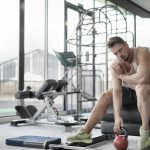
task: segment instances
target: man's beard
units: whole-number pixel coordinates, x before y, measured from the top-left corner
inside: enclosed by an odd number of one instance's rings
[[[126,62],[128,61],[129,57],[130,56],[125,56],[127,57],[121,57],[121,61]]]

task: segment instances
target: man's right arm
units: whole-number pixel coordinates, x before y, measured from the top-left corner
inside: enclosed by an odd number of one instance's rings
[[[123,122],[121,116],[122,99],[122,81],[118,78],[117,77],[115,74],[114,70],[112,68],[111,72],[112,76],[112,81],[113,85],[112,83],[113,91],[113,102],[114,112],[115,124],[114,128],[115,132],[120,132],[120,129],[123,124]]]

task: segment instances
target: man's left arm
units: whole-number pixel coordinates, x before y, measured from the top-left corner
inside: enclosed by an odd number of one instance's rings
[[[117,76],[123,81],[133,84],[138,84],[147,83],[147,81],[150,81],[150,53],[147,48],[142,48],[138,50],[137,57],[137,61],[138,63],[137,68],[137,72],[134,74],[130,75],[126,74],[121,74]]]

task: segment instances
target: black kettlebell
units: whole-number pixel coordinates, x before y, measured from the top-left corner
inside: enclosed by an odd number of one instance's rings
[[[121,130],[121,134],[117,134],[115,133],[114,145],[117,150],[126,150],[128,146],[128,136],[126,128],[122,127]]]

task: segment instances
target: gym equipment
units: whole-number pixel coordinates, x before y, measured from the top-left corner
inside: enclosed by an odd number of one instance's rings
[[[24,98],[29,98],[34,97],[39,100],[43,100],[43,104],[40,109],[38,109],[34,106],[33,105],[23,106],[16,106],[15,108],[18,114],[22,119],[23,120],[15,120],[11,121],[11,125],[14,126],[16,126],[20,124],[33,124],[37,123],[37,120],[45,110],[46,109],[48,109],[53,112],[56,117],[56,123],[60,125],[64,125],[65,127],[65,131],[70,131],[69,126],[71,128],[72,125],[74,125],[78,124],[77,121],[73,121],[73,120],[69,122],[69,121],[62,120],[57,109],[53,106],[54,102],[53,100],[59,95],[64,95],[69,94],[71,93],[62,92],[63,88],[64,90],[68,84],[66,80],[61,80],[55,81],[57,80],[48,79],[43,83],[39,89],[35,92],[30,91],[30,89],[22,91],[18,91],[15,96],[16,96],[17,99]],[[67,130],[68,128],[69,130]]]
[[[36,107],[32,105],[29,105],[25,107],[23,106],[15,106],[15,108],[17,112],[17,113],[21,118],[26,119],[24,118],[29,118],[34,115],[37,111],[37,108]]]
[[[38,148],[42,148],[46,149],[50,147],[47,145],[54,144],[60,144],[61,142],[61,138],[55,137],[49,137],[39,136],[27,135],[25,136],[21,136],[13,138],[10,138],[6,139],[5,143],[8,145],[17,146],[27,147]]]
[[[88,10],[84,10],[83,7],[78,6],[74,6],[74,7],[78,13],[78,9],[83,11],[79,11],[80,16],[78,23],[69,38],[65,39],[67,42],[66,47],[66,51],[70,50],[75,52],[76,58],[79,59],[79,63],[76,63],[76,66],[81,68],[81,76],[79,76],[79,79],[77,85],[81,83],[82,79],[85,70],[90,72],[90,68],[91,69],[92,79],[91,77],[92,82],[91,86],[93,91],[91,92],[94,98],[96,94],[97,96],[96,86],[99,84],[103,85],[102,84],[102,82],[98,83],[96,80],[97,69],[99,68],[104,74],[104,78],[102,78],[102,81],[104,81],[104,89],[109,89],[109,86],[111,89],[111,86],[110,65],[113,58],[111,53],[109,51],[106,46],[107,40],[110,37],[114,35],[119,35],[127,39],[125,40],[131,43],[130,44],[134,45],[134,37],[132,32],[128,31],[127,30],[127,25],[126,16],[117,6],[113,5],[108,5],[108,4],[101,7],[86,9]],[[88,56],[92,56],[88,58],[83,57],[83,55]],[[66,9],[68,9],[67,6],[68,6],[68,2],[66,2]],[[117,12],[117,15],[111,15]],[[67,16],[66,16],[65,20],[68,20]],[[116,26],[112,25],[114,24],[119,24]],[[98,90],[98,94],[102,94]],[[102,74],[98,72],[99,76],[100,75]],[[85,66],[82,65],[84,62]],[[106,9],[110,11],[105,11]],[[91,63],[92,64],[88,66],[89,63],[90,64]],[[98,52],[99,54],[96,53]],[[87,63],[88,60],[88,64]]]
[[[19,99],[32,98],[35,96],[35,91],[31,91],[31,87],[29,86],[27,86],[25,90],[21,91],[23,90],[19,90],[15,95],[16,98]]]
[[[128,104],[124,106],[123,106],[121,110],[121,115],[124,121],[124,126],[127,130],[128,131],[128,135],[139,136],[139,129],[141,125],[142,121],[141,123],[141,117],[139,112],[137,108],[137,104]],[[108,108],[106,113],[103,119],[100,123],[101,123],[101,130],[102,134],[113,134],[114,121],[114,117],[113,106],[109,106],[109,108]]]
[[[66,68],[66,72],[65,73],[63,79],[66,78],[66,74],[68,78],[67,80],[70,86],[69,88],[73,91],[81,91],[77,93],[77,106],[76,115],[74,115],[75,120],[79,120],[79,118],[85,117],[80,111],[81,108],[80,107],[82,102],[93,102],[93,103],[98,100],[93,96],[87,92],[86,91],[85,87],[83,88],[81,81],[77,81],[79,77],[79,74],[81,74],[82,70],[77,64],[81,64],[79,60],[72,51],[66,52],[60,52],[54,51],[56,56],[60,61],[62,65]],[[77,77],[76,78],[77,83],[75,85],[73,77]],[[84,83],[83,85],[85,86],[85,77],[82,73],[82,78],[84,78]],[[70,97],[71,101],[73,101],[72,96]],[[86,75],[86,77],[89,76],[91,75]],[[72,109],[72,106],[71,107]]]
[[[124,127],[120,129],[122,130],[121,134],[118,135],[116,132],[116,136],[114,140],[114,145],[117,150],[126,150],[128,146],[128,139],[127,141],[128,136],[127,131]]]
[[[67,80],[70,81],[71,81],[73,77],[78,70],[80,72],[81,71],[79,67],[77,70],[76,63],[80,63],[78,59],[72,51],[66,52],[60,52],[54,51],[56,55],[56,56],[60,61],[62,65],[67,68],[67,71],[65,73],[63,79],[67,73],[68,74],[69,71],[72,71],[72,73],[74,68],[76,70],[75,73],[71,74],[71,77]],[[82,89],[78,89],[79,87],[74,87],[76,86],[72,84],[73,88],[77,89],[77,92],[78,91],[82,91],[82,95],[85,99],[92,101],[96,101],[97,99]]]

